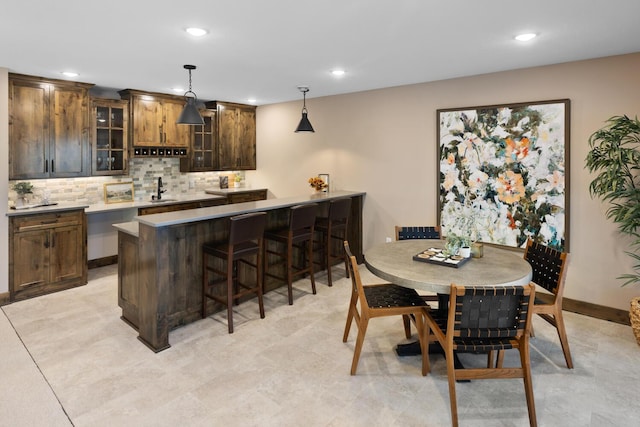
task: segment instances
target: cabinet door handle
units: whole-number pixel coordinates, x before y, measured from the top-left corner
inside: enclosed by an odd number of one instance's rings
[[[55,173],[55,166],[53,158],[51,161],[51,172],[54,173]]]
[[[50,247],[49,240],[49,234],[47,234],[45,239],[44,246],[45,248],[49,248]]]
[[[48,173],[48,160],[45,159],[45,173]]]

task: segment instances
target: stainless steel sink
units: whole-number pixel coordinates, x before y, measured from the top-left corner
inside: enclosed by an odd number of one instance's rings
[[[150,200],[151,203],[158,203],[169,202],[173,202],[177,201],[177,199],[167,198],[168,199],[164,199],[156,200],[158,199]]]

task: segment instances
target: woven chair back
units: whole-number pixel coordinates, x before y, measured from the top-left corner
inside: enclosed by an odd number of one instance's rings
[[[529,240],[525,251],[524,258],[531,265],[533,274],[532,281],[553,294],[557,295],[564,277],[567,254],[538,243]]]
[[[424,239],[440,239],[440,227],[434,226],[395,226],[396,234],[396,240]]]

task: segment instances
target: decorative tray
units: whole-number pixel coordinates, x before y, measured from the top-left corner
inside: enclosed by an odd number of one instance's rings
[[[442,249],[436,248],[429,248],[413,256],[413,260],[417,261],[422,262],[430,263],[454,268],[458,268],[470,260],[472,258],[464,258],[458,255],[452,256],[445,256]]]

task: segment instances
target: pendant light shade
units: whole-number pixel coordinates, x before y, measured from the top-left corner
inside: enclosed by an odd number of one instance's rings
[[[303,94],[303,102],[302,117],[295,131],[296,132],[315,132],[307,116],[308,113],[306,107],[306,94],[309,90],[309,88],[305,86],[299,86],[298,88]]]
[[[197,96],[192,90],[191,75],[191,71],[196,69],[196,66],[192,65],[184,65],[184,68],[188,70],[189,76],[189,90],[184,95],[186,102],[185,106],[177,121],[178,124],[195,125],[204,125],[204,121],[198,110],[196,105],[197,101]]]

